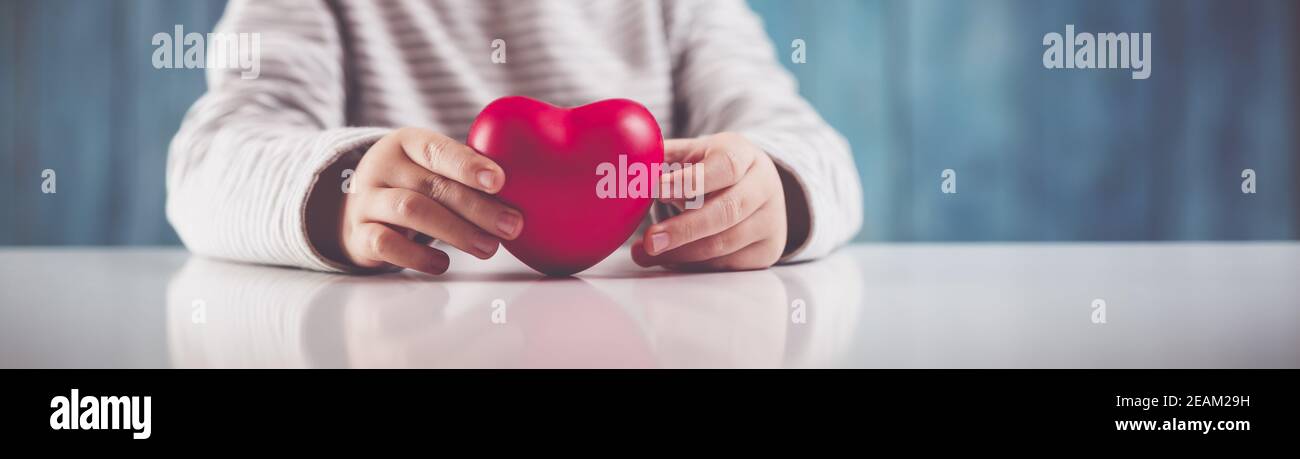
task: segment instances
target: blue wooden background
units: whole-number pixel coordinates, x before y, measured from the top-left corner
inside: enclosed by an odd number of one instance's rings
[[[762,17],[783,61],[798,76],[803,93],[851,141],[864,186],[866,225],[859,240],[1081,240],[1294,239],[1300,236],[1300,120],[1300,2],[1284,0],[1227,1],[1029,0],[822,0],[815,2],[750,0]],[[165,149],[186,108],[204,90],[201,70],[153,70],[151,36],[183,23],[187,31],[208,32],[222,13],[223,1],[99,0],[0,0],[0,245],[173,244],[178,241],[163,217]],[[1131,81],[1124,72],[1052,71],[1041,67],[1043,33],[1062,32],[1066,23],[1091,32],[1152,32],[1155,48],[1151,79]],[[1240,194],[1240,172],[1247,167],[1258,171],[1258,194]],[[790,42],[799,37],[808,43],[808,63],[789,63]],[[959,194],[940,194],[940,171],[957,170]],[[40,193],[41,171],[48,168],[58,171],[58,194]]]

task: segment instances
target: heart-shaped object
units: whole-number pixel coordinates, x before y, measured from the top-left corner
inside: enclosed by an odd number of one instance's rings
[[[467,145],[492,159],[504,169],[506,180],[498,195],[499,199],[523,213],[524,227],[519,237],[502,245],[529,267],[547,275],[562,276],[574,274],[595,265],[617,249],[637,228],[653,201],[649,193],[626,193],[628,184],[638,178],[652,182],[659,180],[650,176],[651,166],[663,163],[663,139],[657,121],[645,107],[631,100],[609,99],[574,108],[560,108],[530,98],[514,96],[497,99],[482,110],[469,130]],[[612,168],[617,171],[619,197],[597,192],[602,180]]]

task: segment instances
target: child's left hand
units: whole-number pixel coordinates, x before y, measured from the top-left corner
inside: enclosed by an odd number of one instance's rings
[[[641,242],[632,247],[633,260],[642,267],[660,265],[679,270],[744,270],[768,268],[782,256],[787,240],[787,214],[782,182],[776,166],[766,153],[739,134],[722,133],[693,139],[671,139],[665,141],[665,163],[692,163],[690,167],[663,175],[660,190],[668,190],[673,182],[682,181],[686,190],[691,188],[696,170],[703,169],[703,204],[697,209],[687,209],[681,214],[650,226]],[[686,196],[686,199],[662,200],[682,210],[684,202],[695,196]]]

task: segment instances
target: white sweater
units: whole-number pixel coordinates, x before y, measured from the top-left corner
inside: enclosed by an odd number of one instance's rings
[[[380,0],[351,2],[339,0],[231,0],[215,32],[260,35],[260,76],[242,80],[240,69],[207,69],[208,91],[192,106],[171,144],[167,172],[167,216],[186,246],[195,253],[235,260],[338,272],[349,269],[320,255],[309,242],[304,215],[307,198],[322,171],[342,155],[363,151],[394,127],[425,127],[463,141],[475,116],[488,102],[505,95],[524,95],[567,107],[615,97],[634,99],[652,110],[667,137],[691,137],[726,131],[739,132],[760,147],[802,184],[812,217],[810,236],[785,261],[821,257],[853,237],[861,226],[861,188],[847,143],[798,95],[795,80],[781,67],[756,15],[740,0],[542,0]],[[504,39],[506,63],[493,63],[494,39]]]

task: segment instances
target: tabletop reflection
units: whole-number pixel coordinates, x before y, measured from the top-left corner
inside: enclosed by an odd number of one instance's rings
[[[551,279],[531,274],[503,253],[490,262],[439,278],[407,272],[375,276],[348,276],[230,263],[192,256],[170,281],[167,294],[167,335],[172,364],[181,368],[284,367],[553,368],[645,368],[834,366],[837,357],[854,342],[861,294],[860,275],[853,257],[836,256],[814,263],[741,273],[685,274],[643,270],[616,256],[578,277]]]

